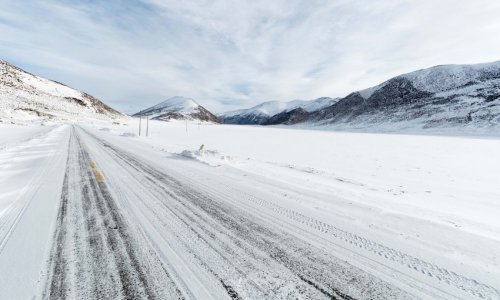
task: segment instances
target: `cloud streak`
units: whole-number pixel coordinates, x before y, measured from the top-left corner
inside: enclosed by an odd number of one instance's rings
[[[7,1],[0,12],[0,56],[33,72],[68,84],[91,93],[121,110],[132,112],[174,95],[193,96],[210,109],[220,111],[253,105],[265,100],[311,99],[322,96],[342,96],[352,91],[374,85],[394,75],[438,64],[487,62],[500,59],[500,42],[496,37],[500,35],[500,2],[492,0],[393,1],[386,0],[288,1],[179,1],[161,0],[124,1]]]

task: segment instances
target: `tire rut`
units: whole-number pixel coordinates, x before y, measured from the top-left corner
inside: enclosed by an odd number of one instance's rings
[[[48,264],[48,274],[43,298],[52,299],[82,298],[89,299],[115,298],[122,299],[146,299],[183,298],[181,294],[152,250],[144,246],[145,244],[125,219],[105,183],[97,181],[90,165],[90,157],[81,142],[74,128],[72,127],[67,165],[53,246]]]

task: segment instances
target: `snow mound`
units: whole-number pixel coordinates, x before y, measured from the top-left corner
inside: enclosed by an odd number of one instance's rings
[[[231,156],[225,155],[220,154],[217,150],[184,150],[179,154],[186,158],[193,159],[207,164],[213,166],[219,166],[225,163],[233,162],[233,158]]]
[[[121,134],[121,136],[126,137],[136,137],[138,136],[134,133],[129,132],[125,132]]]

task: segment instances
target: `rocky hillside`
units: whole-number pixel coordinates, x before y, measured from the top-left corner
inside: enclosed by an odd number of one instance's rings
[[[141,111],[132,116],[149,116],[151,119],[164,121],[175,120],[196,120],[208,122],[219,123],[219,119],[213,114],[195,101],[194,99],[177,96],[168,99],[156,105]]]
[[[300,108],[306,112],[312,112],[331,105],[339,99],[335,98],[324,97],[313,100],[296,100],[288,102],[273,101],[265,102],[251,108],[233,111],[218,115],[222,123],[233,124],[252,124],[261,125],[276,124],[276,122],[287,123],[294,123],[295,121],[287,122],[283,117],[287,115],[293,115],[288,113],[299,108]],[[282,116],[271,119],[273,116],[280,114]]]
[[[500,129],[500,62],[470,65],[444,65],[416,71],[398,76],[374,87],[352,93],[342,99],[323,98],[308,102],[317,104],[308,106],[302,102],[297,103],[291,102],[286,103],[266,102],[249,109],[226,113],[221,116],[223,123],[274,125],[279,124],[305,126],[322,126],[334,129],[395,130],[443,129],[450,128],[454,130],[482,130],[489,133],[493,127]]]
[[[266,120],[262,125],[279,125],[277,124],[291,125],[303,122],[308,120],[310,114],[311,113],[300,107],[294,109],[290,111],[284,111],[273,116]]]
[[[113,109],[94,97],[86,93],[78,91],[60,83],[39,77],[29,73],[4,61],[0,60],[0,120],[42,120],[65,121],[75,121],[92,119],[103,120],[110,120],[124,118],[125,116]]]
[[[303,122],[318,125],[327,125],[339,128],[369,128],[375,126],[402,128],[434,128],[457,127],[488,128],[500,125],[500,62],[486,64],[468,65],[450,65],[438,66],[401,75],[393,78],[377,86],[351,94],[330,106],[312,113]]]

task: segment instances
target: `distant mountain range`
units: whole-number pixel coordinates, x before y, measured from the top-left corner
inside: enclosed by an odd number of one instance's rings
[[[25,71],[0,59],[0,120],[45,120],[64,121],[93,120],[113,120],[126,117],[124,115],[106,105],[96,98],[86,93],[71,88],[63,84],[36,76]]]
[[[176,119],[197,120],[218,123],[237,124],[315,126],[334,129],[389,130],[437,128],[500,128],[500,62],[470,65],[444,65],[416,71],[394,77],[376,86],[352,93],[343,98],[331,98],[325,97],[312,100],[296,100],[288,102],[271,101],[262,103],[251,108],[228,112],[216,116],[193,99],[176,96],[135,114],[134,116],[147,116],[152,119],[166,121]],[[109,120],[124,118],[123,114],[111,108],[89,94],[73,89],[63,84],[33,75],[0,59],[0,120],[45,120],[64,121]]]
[[[179,96],[175,96],[149,108],[142,110],[132,116],[147,116],[154,120],[168,121],[171,120],[197,120],[209,122],[219,123],[219,119],[213,114],[199,104],[193,99]]]
[[[500,125],[500,62],[472,65],[442,65],[405,74],[392,78],[374,87],[352,93],[342,99],[322,98],[311,101],[293,102],[265,102],[252,108],[224,113],[219,116],[222,123],[274,125],[278,124],[312,126],[319,126],[348,129],[385,128],[389,129],[463,127],[486,128]]]
[[[266,125],[275,124],[274,120],[271,120],[272,117],[281,114],[300,108],[307,112],[313,112],[332,105],[340,99],[336,98],[323,97],[311,101],[305,100],[295,100],[288,102],[272,101],[264,102],[251,108],[232,111],[221,114],[219,117],[222,123],[231,124],[247,124]]]

